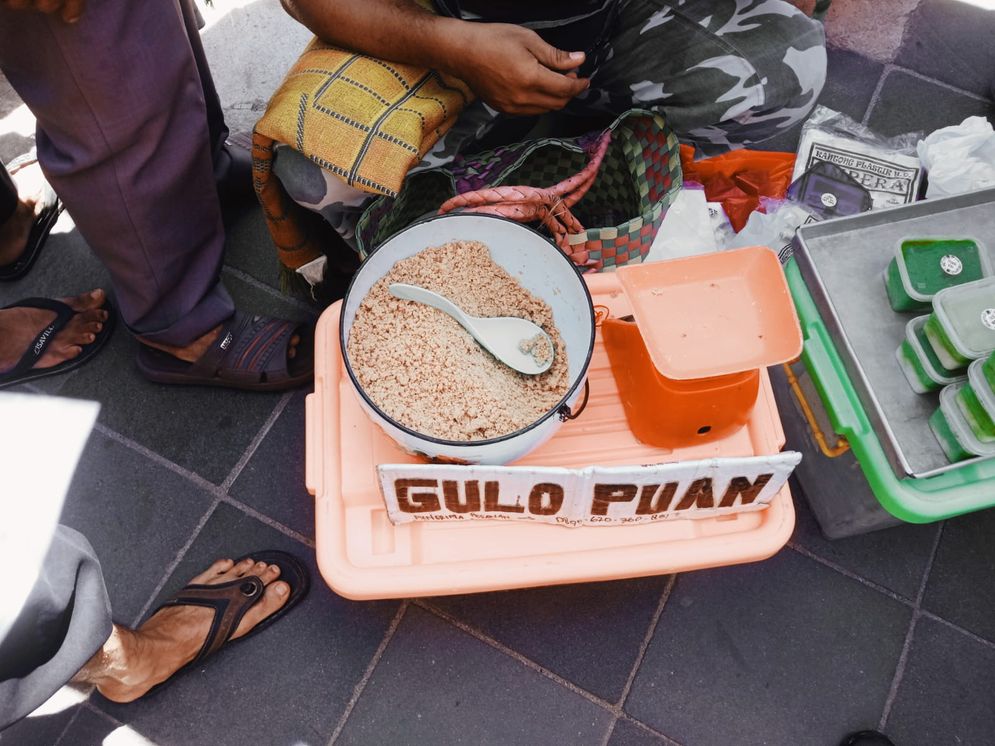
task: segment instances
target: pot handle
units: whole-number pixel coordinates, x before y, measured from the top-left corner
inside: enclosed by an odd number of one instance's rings
[[[590,385],[589,380],[585,380],[584,396],[579,408],[573,413],[568,405],[561,406],[558,411],[558,415],[561,422],[565,422],[569,420],[575,420],[585,410],[589,400],[590,390]]]

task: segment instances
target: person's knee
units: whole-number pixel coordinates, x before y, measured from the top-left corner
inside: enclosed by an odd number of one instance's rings
[[[827,58],[824,29],[821,23],[808,18],[799,12],[796,16],[769,16],[765,43],[753,62],[763,86],[763,112],[769,114],[780,113],[784,116],[777,129],[783,129],[805,119],[814,107],[826,82],[827,70]]]
[[[749,79],[756,87],[740,81],[752,95],[744,97],[736,107],[726,113],[726,120],[718,125],[728,145],[747,146],[773,137],[805,120],[816,105],[826,81],[827,61],[824,30],[822,24],[797,11],[787,15],[772,14],[756,19],[758,27],[738,45],[744,70],[748,68],[753,72]]]

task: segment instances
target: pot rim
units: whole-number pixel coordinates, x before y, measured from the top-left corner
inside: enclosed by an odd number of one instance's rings
[[[339,316],[339,338],[342,357],[346,369],[354,388],[378,416],[407,434],[430,443],[447,447],[468,448],[498,444],[527,433],[547,421],[550,417],[557,415],[578,390],[587,377],[596,339],[596,328],[593,301],[586,283],[574,263],[548,238],[529,226],[500,216],[483,214],[454,213],[443,215],[435,215],[419,220],[388,238],[367,255],[367,259],[391,241],[412,228],[432,221],[462,217],[473,217],[508,222],[533,233],[549,245],[550,249],[576,273],[578,282],[588,302],[591,332],[585,360],[577,379],[573,381],[562,398],[543,415],[527,426],[503,435],[483,440],[459,441],[445,439],[421,433],[397,421],[385,413],[369,396],[359,382],[352,368],[347,349],[345,314]],[[342,300],[343,310],[352,293],[357,279],[362,271],[364,261],[351,280]]]

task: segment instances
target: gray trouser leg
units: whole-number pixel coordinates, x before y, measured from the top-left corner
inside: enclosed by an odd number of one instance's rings
[[[59,525],[40,574],[26,603],[7,636],[0,641],[0,730],[27,715],[42,704],[71,679],[108,639],[112,628],[110,604],[99,562],[89,542],[78,531]]]

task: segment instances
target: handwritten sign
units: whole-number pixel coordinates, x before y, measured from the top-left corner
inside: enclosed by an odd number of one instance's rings
[[[802,457],[796,452],[788,452],[771,456],[714,459],[642,466],[608,467],[593,466],[582,469],[481,466],[389,464],[378,466],[378,476],[390,519],[394,523],[482,520],[533,521],[570,527],[638,524],[666,520],[709,517],[765,509],[787,480]]]

